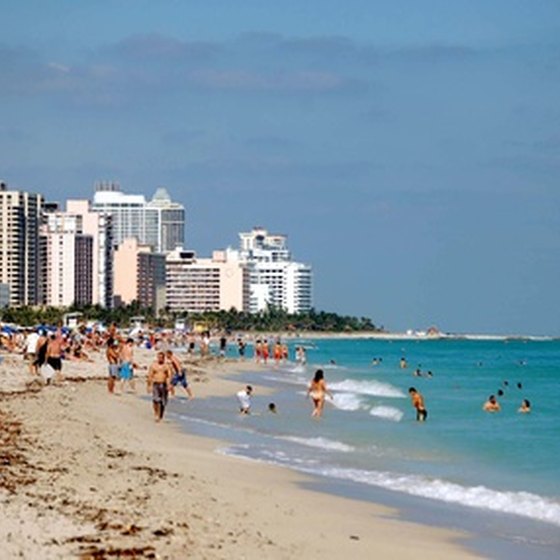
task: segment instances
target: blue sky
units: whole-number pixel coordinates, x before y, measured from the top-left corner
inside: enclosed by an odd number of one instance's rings
[[[150,194],[160,185],[188,207],[188,245],[202,254],[237,242],[237,233],[258,224],[287,234],[295,257],[314,265],[316,308],[372,317],[375,323],[393,329],[424,328],[434,323],[444,330],[560,335],[560,33],[560,3],[553,1],[332,1],[146,1],[50,2],[1,0],[3,33],[0,39],[0,176],[14,186],[38,191],[55,200],[91,195],[94,180],[118,180],[126,191]]]

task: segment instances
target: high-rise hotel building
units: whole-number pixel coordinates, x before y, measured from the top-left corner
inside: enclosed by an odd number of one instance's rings
[[[88,200],[73,199],[66,202],[66,214],[75,216],[80,219],[81,234],[92,237],[92,302],[111,309],[113,303],[113,285],[114,281],[113,262],[113,226],[112,217],[107,213],[93,211]]]
[[[113,246],[119,246],[125,239],[136,238],[140,245],[150,246],[155,253],[167,253],[184,244],[185,230],[185,210],[184,206],[171,200],[166,190],[162,188],[157,190],[152,200],[147,201],[144,195],[128,194],[122,192],[118,183],[108,182],[96,183],[92,210],[111,215],[113,224]]]
[[[212,258],[198,258],[194,251],[178,249],[168,254],[166,267],[167,305],[173,311],[201,312],[235,309],[239,311],[255,313],[273,306],[294,313],[307,312],[312,306],[312,268],[308,265],[292,261],[291,252],[287,249],[287,236],[269,234],[264,228],[256,228],[248,233],[240,233],[240,250],[214,251]]]
[[[247,270],[239,260],[236,251],[214,251],[212,258],[198,258],[193,251],[178,248],[167,255],[166,272],[167,298],[167,305],[172,312],[200,312],[226,310],[233,308],[239,311],[247,311],[249,306],[249,287]]]
[[[240,260],[248,267],[250,282],[250,312],[253,313],[264,310],[270,306],[281,308],[290,313],[299,313],[309,311],[313,304],[312,288],[313,280],[312,269],[309,265],[293,261],[290,252],[287,247],[287,237],[283,235],[271,234],[264,228],[256,227],[251,232],[239,234],[240,240]]]
[[[45,215],[40,237],[43,264],[40,282],[41,290],[41,303],[57,307],[75,305],[88,305],[93,303],[93,265],[94,259],[93,244],[93,236],[83,233],[82,218],[78,215],[74,215],[58,211],[53,211]]]
[[[22,191],[9,189],[6,183],[0,181],[0,283],[8,287],[8,300],[10,306],[29,305],[36,305],[39,297],[38,282],[40,262],[39,247],[39,230],[42,201],[41,195]]]
[[[166,307],[166,255],[153,252],[149,246],[139,245],[136,238],[130,238],[124,240],[114,251],[114,291],[115,307],[130,304],[134,301],[138,302],[141,307],[150,308],[157,314]]]

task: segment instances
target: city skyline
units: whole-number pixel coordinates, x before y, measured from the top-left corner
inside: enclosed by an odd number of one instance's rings
[[[117,182],[97,182],[93,199],[67,199],[63,211],[60,203],[47,201],[40,194],[12,189],[3,181],[0,185],[0,307],[26,305],[65,307],[98,304],[109,309],[136,302],[156,314],[168,309],[174,312],[236,311],[257,313],[273,307],[283,309],[292,314],[309,312],[313,307],[313,271],[310,265],[293,260],[284,234],[269,233],[263,226],[239,234],[239,248],[214,249],[211,258],[199,257],[195,250],[187,249],[184,240],[185,207],[172,201],[165,188],[158,188],[150,202],[142,195],[124,192]]]
[[[6,78],[0,108],[0,177],[14,188],[43,193],[48,200],[90,197],[95,180],[116,180],[128,191],[149,195],[162,184],[187,210],[187,245],[202,254],[235,242],[235,233],[263,223],[272,231],[287,232],[297,259],[314,264],[316,308],[369,317],[393,331],[437,325],[444,331],[560,335],[558,280],[560,276],[560,143],[558,135],[560,82],[560,6],[554,2],[447,2],[431,0],[421,6],[413,2],[288,2],[281,4],[250,1],[234,6],[222,1],[206,5],[173,2],[156,4],[143,1],[85,5],[62,1],[51,7],[39,2],[6,2],[5,32],[0,42],[0,69]]]

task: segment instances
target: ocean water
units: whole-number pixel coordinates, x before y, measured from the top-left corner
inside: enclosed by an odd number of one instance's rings
[[[380,490],[424,509],[439,505],[452,506],[456,521],[463,515],[501,515],[500,519],[510,519],[517,528],[508,536],[517,547],[521,539],[539,548],[544,559],[560,553],[560,340],[347,340],[290,340],[291,357],[296,344],[307,346],[307,366],[290,363],[237,377],[241,387],[246,383],[265,385],[274,390],[273,396],[254,394],[252,416],[239,416],[235,397],[185,401],[174,400],[169,408],[173,416],[184,424],[186,431],[220,438],[230,442],[219,452],[280,465],[319,477],[324,491],[350,482],[356,495],[367,496],[367,490]],[[305,398],[306,387],[316,368],[323,368],[328,386],[335,398],[327,402],[322,420],[311,419],[312,403]],[[423,394],[429,414],[426,423],[418,423],[407,392],[412,385]],[[502,390],[500,413],[484,413],[481,407],[488,396]],[[532,412],[524,415],[517,412],[523,398],[531,401]],[[267,412],[268,402],[276,403],[278,414]],[[402,356],[409,362],[406,370],[398,367]],[[425,374],[420,377],[413,375],[417,367]],[[540,557],[532,550],[532,558]]]

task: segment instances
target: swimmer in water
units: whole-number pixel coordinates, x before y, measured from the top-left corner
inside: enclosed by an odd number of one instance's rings
[[[271,403],[273,402],[269,403],[268,408],[269,412],[275,414],[277,413],[277,409],[275,403]]]
[[[531,405],[529,400],[525,399],[524,398],[519,409],[518,410],[519,413],[530,413],[531,411]]]
[[[487,412],[498,412],[502,409],[501,408],[494,395],[490,395],[488,399],[484,404],[483,406],[483,410]]]

